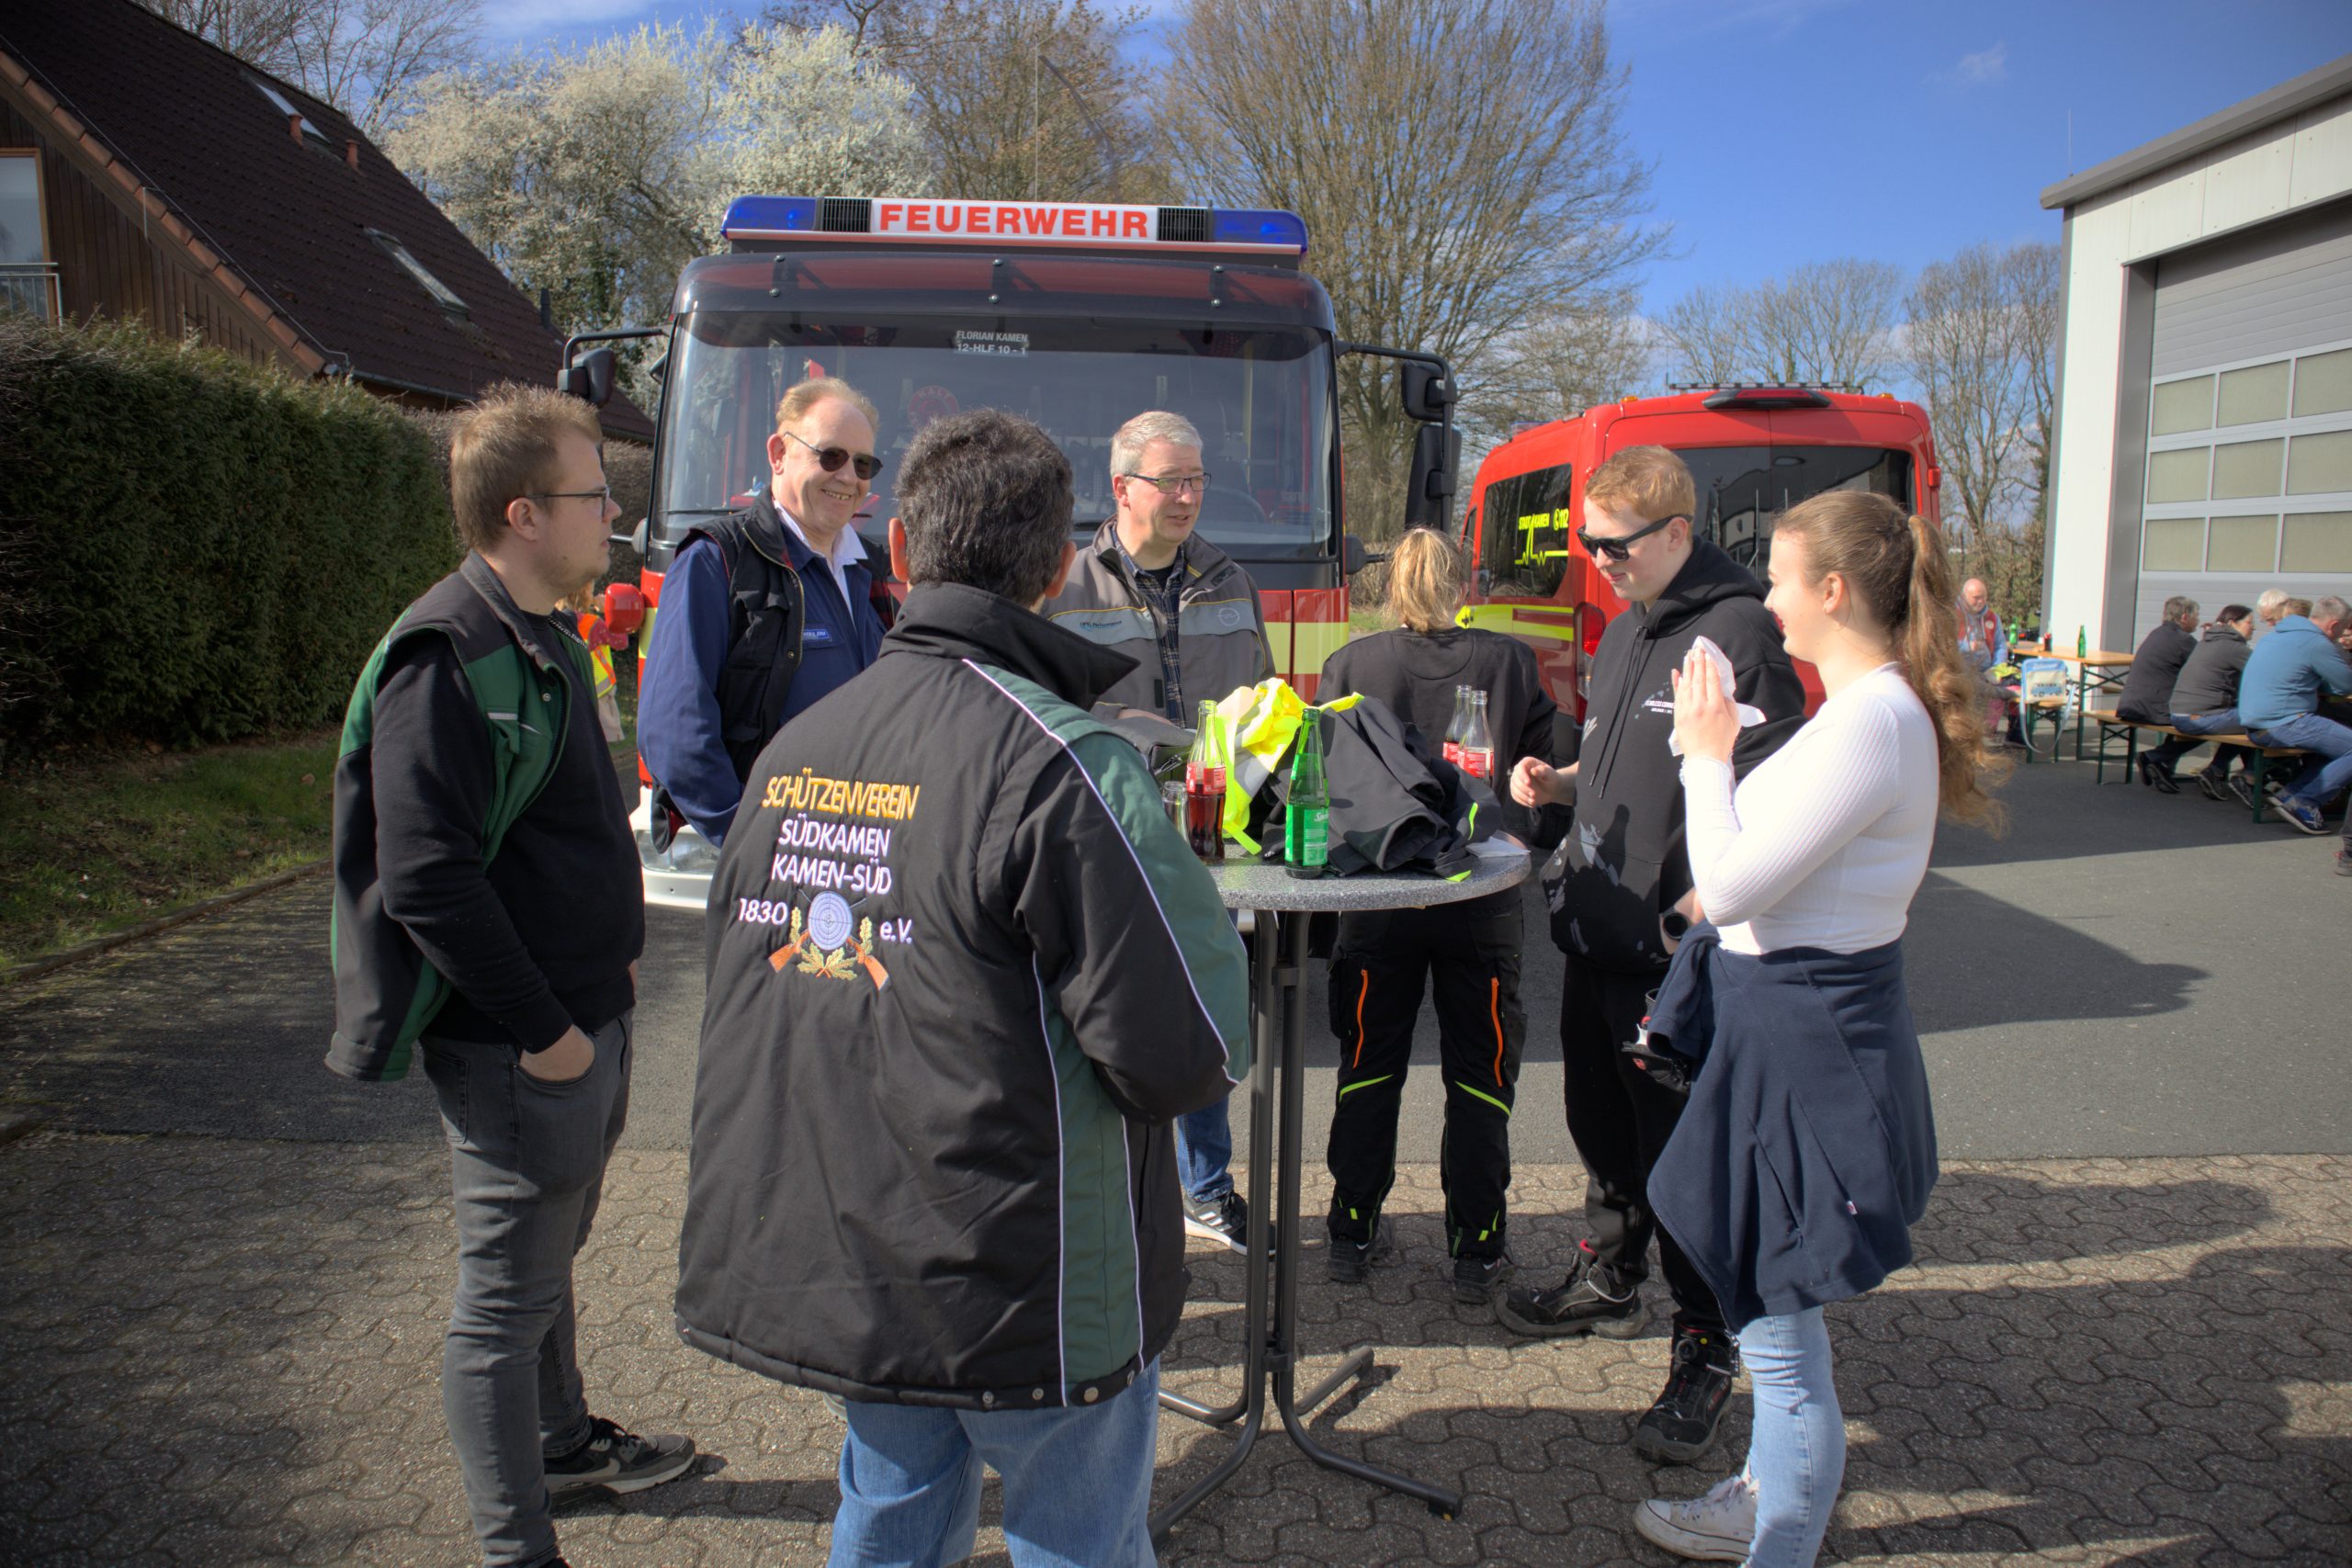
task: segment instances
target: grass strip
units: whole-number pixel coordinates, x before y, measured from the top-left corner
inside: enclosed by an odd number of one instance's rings
[[[127,750],[73,751],[12,762],[0,781],[0,964],[21,963],[325,856],[331,842],[331,789],[337,733],[324,730],[289,738],[178,751]]]

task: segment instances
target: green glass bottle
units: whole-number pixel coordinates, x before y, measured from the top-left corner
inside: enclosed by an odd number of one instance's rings
[[[1328,874],[1328,831],[1329,795],[1320,728],[1320,711],[1310,706],[1305,713],[1295,749],[1285,805],[1283,863],[1288,875],[1304,879],[1320,878]]]
[[[2086,627],[2079,625],[2076,642],[2076,652],[2078,660],[2087,655]]]

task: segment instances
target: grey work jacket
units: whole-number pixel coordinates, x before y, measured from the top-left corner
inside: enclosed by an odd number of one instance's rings
[[[1196,535],[1185,546],[1186,580],[1178,592],[1178,663],[1188,711],[1203,700],[1220,701],[1235,688],[1253,684],[1274,674],[1258,592],[1247,571],[1217,547]],[[1075,559],[1063,592],[1042,611],[1053,625],[1134,660],[1136,668],[1100,695],[1096,712],[1128,706],[1163,716],[1166,710],[1159,638],[1161,614],[1127,573],[1113,522],[1105,522]]]

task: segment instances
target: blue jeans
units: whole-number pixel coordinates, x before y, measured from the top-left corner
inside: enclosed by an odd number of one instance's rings
[[[1178,1117],[1174,1124],[1181,1181],[1184,1191],[1199,1203],[1214,1202],[1234,1190],[1230,1168],[1232,1140],[1227,1100],[1221,1100],[1207,1108]]]
[[[424,1038],[421,1050],[450,1145],[459,1254],[456,1296],[445,1342],[442,1387],[445,1414],[485,1563],[496,1568],[551,1562],[558,1552],[544,1478],[544,1460],[570,1452],[592,1435],[576,1354],[572,1264],[597,1212],[606,1162],[625,1126],[628,1095],[632,1019],[626,1013],[592,1035],[595,1059],[582,1077],[551,1086],[523,1072],[514,1046]]]
[[[2352,728],[2315,714],[2293,716],[2267,728],[2248,730],[2250,739],[2264,746],[2290,746],[2314,752],[2281,797],[2317,810],[2352,782]]]
[[[1816,1306],[1793,1314],[1757,1318],[1737,1330],[1740,1352],[1752,1382],[1754,1412],[1747,1473],[1758,1497],[1756,1529],[1747,1561],[1748,1568],[1809,1568],[1815,1561],[1841,1487],[1847,1441],[1833,1382],[1831,1351],[1822,1310]]]
[[[2186,737],[2199,737],[2239,732],[2243,727],[2237,711],[2233,708],[2197,715],[2169,714],[2170,724]],[[2243,747],[2225,745],[2216,747],[2215,757],[2205,771],[2218,780],[2226,776],[2233,760],[2243,768],[2251,766],[2252,753]],[[2164,754],[2164,764],[2169,772],[2172,761],[2196,749],[2193,739],[2166,739],[2160,747],[2151,749],[2150,755]]]
[[[1015,1568],[1150,1568],[1157,1562],[1149,1536],[1148,1507],[1155,1460],[1159,1370],[1155,1360],[1125,1390],[1102,1405],[987,1412],[852,1401],[839,1468],[841,1504],[833,1523],[830,1568],[939,1568],[966,1560],[974,1551],[984,1466],[1003,1477],[1003,1533]]]

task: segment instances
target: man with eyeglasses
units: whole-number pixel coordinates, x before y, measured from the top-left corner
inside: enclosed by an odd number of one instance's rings
[[[873,603],[875,584],[854,519],[882,465],[875,453],[879,414],[867,398],[840,378],[821,378],[802,381],[784,396],[766,448],[771,480],[747,508],[690,531],[667,572],[647,650],[639,709],[639,747],[656,785],[653,829],[662,842],[678,818],[689,822],[714,846],[721,845],[738,807],[752,761],[781,726],[871,665],[886,630]]]
[[[1549,1289],[1512,1288],[1497,1303],[1501,1323],[1523,1335],[1635,1337],[1645,1321],[1640,1292],[1653,1234],[1675,1310],[1668,1384],[1633,1433],[1634,1449],[1656,1461],[1689,1463],[1713,1446],[1736,1370],[1736,1348],[1711,1291],[1646,1204],[1646,1179],[1685,1103],[1624,1056],[1683,933],[1701,919],[1686,856],[1679,762],[1667,747],[1675,716],[1671,676],[1699,637],[1710,638],[1732,661],[1738,701],[1760,710],[1765,720],[1744,730],[1733,758],[1741,775],[1772,752],[1803,721],[1803,691],[1756,579],[1713,543],[1694,536],[1695,485],[1685,464],[1664,446],[1638,446],[1611,457],[1587,479],[1578,543],[1628,610],[1610,622],[1594,656],[1578,761],[1561,771],[1532,757],[1518,764],[1510,787],[1521,805],[1573,804],[1576,817],[1558,882],[1546,880],[1554,941],[1566,956],[1560,1025],[1567,1125],[1589,1172],[1585,1236],[1562,1284]]]
[[[445,1416],[485,1563],[560,1564],[551,1506],[601,1489],[632,1493],[681,1476],[694,1465],[695,1445],[682,1438],[644,1438],[588,1410],[577,1356],[573,1261],[598,1211],[603,1174],[625,1125],[631,1074],[636,970],[645,934],[639,861],[595,711],[588,652],[558,603],[605,572],[613,518],[594,411],[552,389],[501,388],[458,418],[448,459],[454,517],[469,552],[461,565],[404,612],[366,663],[352,695],[334,779],[333,951],[336,1015],[327,1066],[363,1082],[399,1079],[420,1056],[447,1132],[458,1247],[457,1280],[441,1368]]]
[[[1096,714],[1116,719],[1139,712],[1180,728],[1191,727],[1199,700],[1220,701],[1237,687],[1255,684],[1274,673],[1257,590],[1247,570],[1195,532],[1211,477],[1204,468],[1202,437],[1188,419],[1156,410],[1133,417],[1113,435],[1109,465],[1115,512],[1077,557],[1063,590],[1043,611],[1054,625],[1133,659],[1136,667],[1099,695]],[[1227,1104],[1222,1101],[1176,1122],[1186,1229],[1237,1251],[1245,1250],[1246,1203],[1230,1176],[1231,1135]]]

